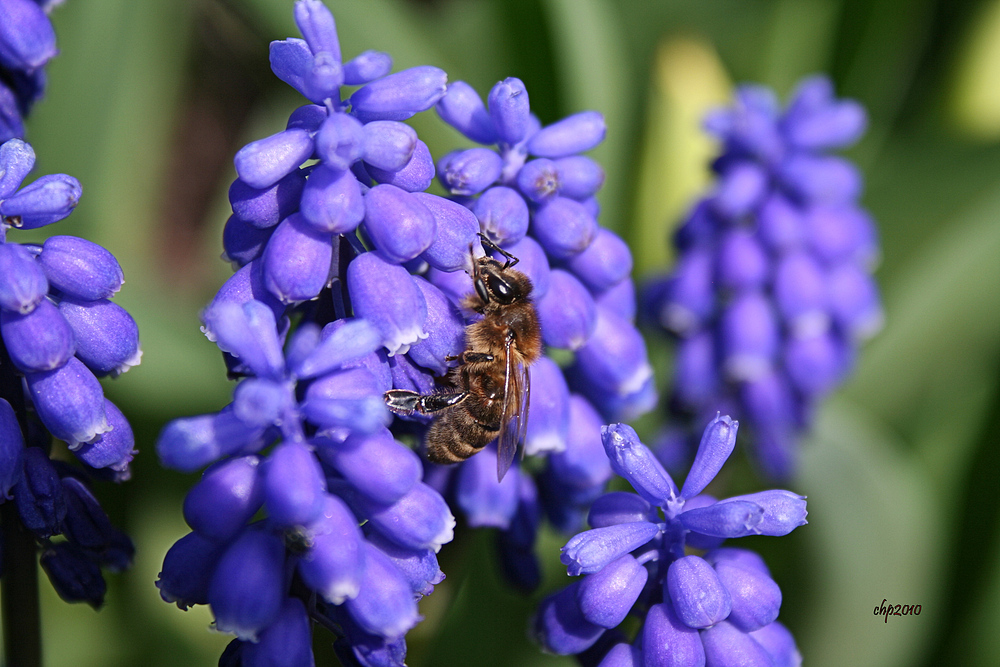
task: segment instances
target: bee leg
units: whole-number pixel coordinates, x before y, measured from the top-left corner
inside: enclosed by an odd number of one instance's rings
[[[497,252],[504,256],[506,260],[503,268],[506,269],[516,265],[519,261],[519,259],[503,249],[490,240],[487,236],[480,232],[478,235],[484,248],[488,250]]]
[[[462,353],[461,358],[462,363],[473,363],[490,362],[494,360],[494,356],[490,354],[470,351],[466,351]]]
[[[403,414],[410,414],[417,411],[423,414],[428,414],[449,408],[462,402],[467,396],[467,392],[434,394],[423,395],[409,390],[394,389],[385,392],[384,399],[387,406],[391,411]]]

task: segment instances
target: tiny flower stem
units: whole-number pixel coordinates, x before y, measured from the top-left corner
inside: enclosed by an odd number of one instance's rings
[[[41,632],[38,594],[37,551],[34,538],[21,524],[14,501],[6,500],[0,506],[0,524],[3,536],[3,575],[0,581],[0,596],[2,600],[2,618],[4,642],[4,664],[19,667],[41,667]],[[0,396],[8,401],[16,413],[23,434],[25,432],[25,410],[21,380],[13,371],[13,367],[4,345],[0,341]]]

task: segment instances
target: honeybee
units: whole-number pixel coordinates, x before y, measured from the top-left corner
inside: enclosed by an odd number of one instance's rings
[[[431,462],[443,464],[460,462],[479,452],[494,439],[498,440],[497,477],[500,482],[509,469],[526,428],[530,395],[530,378],[527,368],[541,355],[542,343],[539,319],[531,298],[532,283],[525,274],[513,268],[520,260],[480,235],[483,247],[503,255],[503,263],[489,256],[473,257],[472,279],[474,291],[463,299],[463,306],[482,315],[481,319],[467,326],[465,334],[466,349],[459,356],[448,359],[459,362],[445,377],[446,391],[424,395],[408,390],[393,389],[386,392],[383,398],[391,411],[403,414],[418,413],[438,416],[431,424],[426,437],[426,456]]]

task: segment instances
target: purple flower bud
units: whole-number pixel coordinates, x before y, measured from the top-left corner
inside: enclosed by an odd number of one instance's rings
[[[435,218],[419,198],[413,194],[391,185],[377,185],[365,194],[365,221],[366,229],[377,249],[378,254],[385,260],[398,264],[413,259],[429,248],[435,237],[436,227]]]
[[[720,324],[723,364],[727,376],[733,381],[752,380],[761,377],[769,371],[776,355],[779,342],[779,332],[769,300],[759,292],[749,292],[737,297],[727,306],[722,315]]]
[[[474,148],[470,149],[455,151],[446,155],[437,162],[438,177],[442,184],[451,194],[471,196],[482,192],[500,178],[503,164],[500,156],[494,151],[484,148]]]
[[[640,496],[633,493],[618,491],[612,491],[597,498],[591,506],[588,516],[588,522],[592,528],[598,528],[632,522],[657,522],[659,518],[657,511],[652,505]]]
[[[361,588],[365,561],[364,539],[355,516],[339,497],[329,494],[325,497],[322,514],[309,528],[312,535],[312,547],[299,559],[297,567],[306,585],[332,604],[341,604],[346,600],[357,596]]]
[[[5,198],[15,192],[35,164],[35,154],[33,148],[28,144],[20,139],[15,138],[4,142],[0,146],[0,199]]]
[[[617,643],[606,653],[604,657],[598,665],[598,667],[642,667],[643,663],[640,649],[625,643]]]
[[[598,293],[594,294],[595,302],[600,310],[611,312],[627,322],[634,323],[637,315],[637,301],[634,282],[629,278],[620,281],[616,284]]]
[[[393,185],[409,192],[417,193],[428,189],[433,181],[435,174],[435,165],[427,145],[418,138],[411,158],[405,166],[396,171],[385,171],[369,165],[365,167],[372,179],[379,183]]]
[[[222,551],[222,547],[192,531],[173,544],[165,555],[163,565],[156,584],[162,598],[165,602],[174,603],[182,610],[197,604],[208,604],[208,593],[209,583],[217,561]]]
[[[779,622],[776,621],[748,634],[762,646],[771,658],[775,667],[802,667],[802,657],[798,650],[793,637],[786,627]]]
[[[326,241],[325,233],[339,234],[352,232],[364,217],[364,199],[358,182],[350,170],[337,171],[321,163],[313,169],[302,193],[301,202],[301,217],[312,229],[316,237]]]
[[[391,421],[391,416],[384,403],[377,378],[365,368],[351,368],[329,374],[309,385],[304,401],[301,406],[302,414],[312,422],[326,428],[348,427],[362,433],[372,433]]]
[[[681,558],[670,564],[665,581],[665,591],[669,593],[670,599],[679,619],[686,625],[693,628],[707,628],[728,617],[731,610],[731,597],[715,571],[704,559],[694,555]]]
[[[423,470],[419,457],[412,450],[396,441],[388,430],[382,427],[369,434],[352,433],[342,444],[321,439],[316,442],[322,460],[333,467],[359,492],[375,503],[389,505],[396,502],[413,489],[422,476]],[[377,475],[372,474],[374,470],[378,471]]]
[[[425,299],[428,315],[423,329],[429,334],[426,339],[419,341],[411,346],[408,355],[413,362],[436,373],[441,376],[445,375],[449,367],[446,358],[460,355],[464,349],[465,323],[459,311],[443,292],[423,278],[415,276],[414,281],[418,286]]]
[[[560,193],[563,196],[578,200],[585,200],[594,196],[603,185],[605,178],[604,170],[590,157],[575,155],[559,159],[554,162],[557,171]]]
[[[562,590],[547,597],[540,604],[533,623],[536,640],[548,651],[560,655],[569,655],[582,652],[595,643],[604,632],[605,628],[592,623],[585,618],[577,602],[578,590],[582,582],[574,582]]]
[[[797,147],[809,150],[821,150],[845,147],[854,143],[866,131],[867,119],[863,107],[853,100],[835,101],[832,83],[825,76],[815,76],[804,80],[798,87],[783,118],[783,131],[788,141]]]
[[[367,84],[351,95],[350,102],[354,112],[363,123],[381,119],[402,120],[411,116],[417,112],[429,109],[446,93],[447,75],[443,70],[429,66],[420,66],[398,72]]]
[[[697,508],[684,511],[678,517],[681,523],[686,529],[710,536],[730,538],[761,534],[761,526],[764,519],[764,508],[758,504],[747,500],[729,500],[705,507]]]
[[[327,284],[333,253],[331,233],[318,231],[300,214],[293,214],[280,223],[269,241],[262,257],[265,283],[269,291],[284,303],[291,303],[315,298]]]
[[[742,218],[755,209],[767,192],[769,183],[768,175],[760,165],[747,161],[737,161],[726,166],[725,172],[721,174],[714,196],[711,200],[713,211],[723,218],[729,220]]]
[[[360,54],[343,65],[344,85],[361,85],[382,77],[388,74],[392,67],[392,60],[388,53],[370,50]]]
[[[253,188],[262,189],[268,188],[295,170],[304,162],[312,156],[314,149],[314,143],[310,132],[300,128],[292,128],[247,144],[237,153],[234,159],[235,167],[240,179]]]
[[[69,541],[57,543],[50,543],[39,558],[40,564],[48,576],[53,587],[62,599],[67,602],[86,602],[96,609],[102,605],[106,591],[106,585],[99,566],[79,547]]]
[[[285,309],[284,305],[266,289],[264,278],[263,262],[259,260],[251,260],[226,281],[217,293],[206,312],[213,310],[217,305],[228,303],[242,305],[252,300],[260,301],[269,307],[276,319],[281,317]],[[210,340],[215,340],[215,335],[207,323],[202,330]]]
[[[430,487],[423,483],[417,483],[410,492],[394,504],[387,506],[381,506],[365,501],[361,501],[362,514],[368,518],[372,528],[376,530],[385,537],[402,546],[414,549],[430,549],[437,553],[442,545],[452,540],[455,520],[443,498]]]
[[[721,286],[737,291],[758,289],[762,287],[770,271],[770,261],[753,233],[746,229],[738,228],[724,234],[720,244],[716,272]]]
[[[256,451],[265,444],[263,439],[264,429],[246,424],[235,416],[231,406],[218,413],[174,420],[166,425],[158,438],[156,445],[157,453],[163,466],[185,472],[193,472],[225,455],[243,451]]]
[[[643,390],[652,378],[652,369],[648,361],[644,342],[636,327],[609,310],[597,308],[597,325],[592,335],[585,345],[577,350],[575,369],[581,382],[586,389],[585,394],[602,392],[622,397],[634,395]]]
[[[265,498],[259,468],[260,459],[255,456],[244,456],[223,461],[207,469],[199,482],[190,489],[184,500],[184,517],[189,526],[200,535],[219,543],[224,543],[234,538],[261,507]]]
[[[29,313],[41,302],[48,291],[49,285],[42,268],[30,251],[20,245],[8,243],[0,243],[0,278],[0,306],[5,310],[23,314]]]
[[[104,396],[100,383],[87,367],[75,358],[70,358],[65,365],[55,370],[26,374],[27,385],[37,412],[43,423],[54,436],[71,444],[90,441],[110,429],[104,410]]]
[[[535,134],[528,142],[528,152],[535,156],[551,158],[560,158],[583,152],[595,147],[604,139],[606,132],[606,125],[602,114],[595,111],[585,111],[570,116],[544,128]]]
[[[268,228],[274,226],[297,209],[306,180],[302,170],[295,170],[268,188],[262,189],[253,188],[239,179],[234,180],[229,190],[229,199],[234,213],[249,225],[258,228]],[[105,294],[95,298],[106,298],[111,295]]]
[[[796,388],[806,396],[820,396],[831,390],[842,378],[848,366],[848,351],[843,342],[829,330],[818,335],[806,338],[794,337],[786,341],[783,357],[789,377]]]
[[[309,524],[317,518],[323,510],[326,494],[326,486],[324,474],[311,448],[302,442],[288,441],[277,446],[268,457],[264,471],[263,492],[269,516],[276,525],[287,528]]]
[[[597,222],[581,203],[564,197],[554,197],[539,208],[535,213],[532,224],[533,234],[549,254],[558,259],[566,259],[585,250],[594,239],[597,231]]]
[[[207,328],[215,335],[219,348],[240,358],[259,377],[278,379],[284,376],[284,357],[277,334],[275,317],[268,307],[257,300],[252,300],[243,305],[232,303],[213,304],[202,315]]]
[[[53,236],[46,240],[38,257],[39,262],[50,284],[65,294],[83,300],[90,301],[109,298],[119,290],[124,280],[121,268],[114,256],[101,246],[81,238],[70,236]]]
[[[258,642],[246,642],[241,652],[241,667],[314,667],[311,621],[301,600],[290,597],[285,600],[277,619],[261,633]]]
[[[518,242],[526,235],[529,223],[529,211],[523,197],[514,190],[503,186],[488,188],[475,202],[472,209],[478,220],[482,231],[493,242],[504,247]]]
[[[405,663],[407,647],[405,640],[405,636],[390,640],[380,636],[371,634],[362,629],[345,613],[338,619],[341,628],[345,630],[347,637],[339,638],[334,642],[334,649],[342,664],[354,664],[355,662],[363,667],[405,667]]]
[[[9,403],[4,399],[0,398],[0,499],[11,499],[11,489],[18,481],[22,474],[25,443],[15,414]]]
[[[779,193],[772,193],[762,205],[758,214],[758,234],[761,240],[771,252],[776,253],[784,252],[798,247],[804,242],[805,232],[802,212],[783,195]]]
[[[495,448],[487,447],[484,451],[471,458],[458,469],[455,493],[456,500],[466,517],[468,524],[473,527],[492,527],[505,530],[509,527],[518,507],[521,474],[516,468],[500,482],[496,482],[497,456]]]
[[[529,412],[531,416],[527,425],[524,447],[527,454],[535,455],[545,452],[558,452],[566,450],[570,416],[569,407],[569,390],[562,372],[556,363],[547,357],[541,357],[528,369],[531,382],[535,388],[530,397]]]
[[[827,312],[827,282],[825,273],[817,261],[810,253],[799,251],[787,254],[779,260],[776,269],[773,288],[774,298],[780,312],[793,336],[802,337],[811,337],[825,331],[829,324],[829,316]]]
[[[678,494],[675,483],[653,454],[639,439],[633,428],[625,424],[611,424],[602,427],[601,431],[604,448],[611,463],[612,469],[620,476],[628,480],[638,494],[654,505],[665,507],[674,503]]]
[[[4,83],[0,81],[0,142],[16,138],[25,136],[25,128],[21,117],[19,101],[14,92]],[[5,179],[0,176],[0,187],[4,184]],[[20,178],[14,185],[15,190],[20,182]]]
[[[761,507],[763,511],[763,517],[757,528],[759,535],[781,536],[789,533],[797,527],[806,524],[806,498],[786,490],[769,490],[752,494],[737,496],[723,501],[719,504],[750,502]]]
[[[560,269],[553,269],[550,275],[550,288],[537,304],[538,315],[541,323],[544,342],[549,346],[577,350],[589,340],[597,325],[597,310],[592,296],[585,286],[571,274]]]
[[[497,143],[512,145],[519,143],[526,137],[530,123],[530,105],[527,91],[522,81],[513,77],[509,77],[493,86],[488,96],[488,112],[497,136]]]
[[[57,54],[56,38],[51,22],[39,4],[28,0],[5,0],[0,6],[0,64],[14,70],[34,70],[43,66],[46,62]]]
[[[69,215],[77,205],[82,194],[82,189],[77,179],[64,174],[44,175],[6,199],[0,200],[0,214],[8,224],[21,229],[32,229],[48,225],[63,219]]]
[[[727,620],[739,629],[745,632],[756,630],[774,621],[779,613],[782,597],[780,589],[773,579],[758,571],[741,568],[724,561],[716,565],[715,569],[722,584],[729,591],[732,601],[732,610]]]
[[[569,397],[569,428],[565,439],[566,445],[564,451],[553,451],[549,457],[549,465],[555,475],[564,483],[582,489],[601,488],[613,475],[604,449],[601,434],[602,419],[592,405],[580,395],[572,394]]]
[[[687,407],[698,407],[713,399],[719,386],[714,338],[711,331],[701,331],[679,342],[675,359],[675,379],[674,384],[677,397]]]
[[[731,454],[735,446],[736,439],[739,422],[731,419],[728,415],[722,416],[717,415],[704,430],[695,458],[681,491],[681,496],[685,499],[692,498],[700,493],[715,477]]]
[[[644,665],[655,665],[659,667],[678,667],[701,666],[706,664],[704,648],[698,631],[684,624],[677,616],[669,601],[651,605],[647,613],[641,636],[641,647]]]
[[[23,314],[6,310],[0,310],[0,332],[12,361],[21,371],[28,372],[48,371],[61,367],[73,356],[76,348],[73,330],[58,308],[45,298],[29,313]]]
[[[832,205],[841,204],[856,200],[860,194],[862,187],[861,177],[856,167],[848,161],[838,156],[803,154],[790,156],[781,164],[778,176],[795,196],[801,201]]]
[[[705,560],[715,566],[723,564],[759,573],[770,578],[770,572],[761,556],[754,552],[745,549],[725,547],[726,548],[716,548],[705,554]]]
[[[230,632],[245,640],[255,641],[261,632],[276,620],[284,600],[285,580],[284,570],[285,552],[281,539],[265,530],[247,529],[223,553],[210,580],[208,595],[217,630],[224,632]]]
[[[741,631],[728,621],[724,621],[700,633],[705,652],[706,664],[725,666],[737,664],[768,665],[773,664],[766,650],[749,635]]]
[[[835,207],[812,206],[803,218],[810,248],[822,260],[828,264],[834,264],[844,261],[866,262],[874,252],[873,247],[875,234],[871,220],[867,213],[854,206],[847,205]]]
[[[479,223],[474,213],[462,205],[436,195],[421,192],[411,195],[424,205],[435,220],[432,244],[419,256],[432,266],[443,271],[455,271],[471,269],[470,248],[473,254],[478,255],[477,249],[481,250],[481,245],[478,237]]]
[[[378,169],[393,172],[401,169],[411,160],[417,139],[417,134],[410,126],[394,121],[375,121],[363,126],[364,137],[363,150],[363,158],[366,163]]]
[[[476,91],[469,85],[462,81],[457,81],[448,85],[446,94],[439,100],[436,106],[437,112],[444,121],[458,130],[469,139],[480,144],[488,145],[497,143],[498,139],[492,120],[484,104]]]
[[[269,48],[269,59],[271,70],[278,78],[294,88],[304,96],[309,97],[311,92],[308,82],[314,62],[313,55],[305,41],[297,38],[289,38],[285,40],[271,42]],[[322,99],[310,100],[319,103]]]
[[[445,575],[440,569],[436,555],[430,550],[413,550],[402,547],[387,540],[375,532],[367,538],[371,544],[388,557],[395,566],[408,581],[414,594],[418,596],[429,595],[433,592],[433,587],[445,579]]]
[[[89,466],[96,469],[107,468],[120,472],[126,471],[135,453],[134,444],[134,434],[128,421],[117,407],[110,401],[105,399],[104,403],[105,413],[111,428],[89,443],[79,444],[72,448],[77,458]]]
[[[701,326],[712,313],[715,306],[715,297],[713,283],[713,257],[707,248],[693,248],[681,257],[676,270],[667,287],[667,299],[656,315],[661,325],[670,331],[682,336],[689,334]]]
[[[290,114],[286,125],[286,129],[302,129],[312,134],[317,132],[323,123],[329,116],[329,112],[326,107],[320,104],[308,104],[297,108]]]
[[[411,344],[428,336],[422,329],[428,313],[426,304],[419,288],[404,267],[389,263],[375,253],[369,252],[358,256],[347,267],[347,282],[356,316],[366,319],[381,332],[383,344],[390,354],[405,354]]]
[[[296,363],[292,363],[292,357],[289,353],[289,363],[292,371],[300,380],[319,376],[357,361],[372,352],[380,346],[380,337],[378,332],[367,320],[352,318],[333,323],[324,328],[322,340]]]
[[[345,606],[355,621],[366,631],[388,638],[401,637],[420,620],[417,610],[417,606],[409,583],[388,557],[375,547],[365,542],[365,567],[360,591],[357,596],[345,602]]]
[[[115,571],[122,571],[131,565],[134,554],[134,547],[129,538],[111,524],[110,520],[92,493],[82,481],[72,477],[64,477],[61,481],[67,508],[64,526],[64,533],[68,540],[84,549],[97,560],[108,565]]]
[[[518,189],[529,199],[538,204],[548,201],[559,193],[561,188],[557,166],[553,161],[543,158],[527,161],[518,173],[517,180]]]
[[[90,302],[76,301],[65,297],[59,305],[59,311],[72,328],[76,341],[76,354],[95,374],[116,376],[139,364],[142,356],[136,323],[126,310],[114,303],[105,299]]]
[[[629,277],[632,269],[632,257],[628,247],[622,239],[612,232],[604,228],[599,228],[593,241],[587,248],[567,261],[566,265],[575,276],[593,292],[599,292],[610,288]]]
[[[340,47],[333,15],[327,7],[319,0],[298,0],[294,7],[294,15],[295,21],[310,49],[314,53],[326,52],[331,54],[338,62],[341,58]]]
[[[589,575],[581,581],[577,595],[577,600],[583,616],[592,623],[607,628],[614,628],[623,621],[645,586],[648,575],[647,570],[630,555],[626,554],[610,563],[598,572]]]
[[[827,278],[827,285],[829,305],[836,323],[853,339],[860,340],[871,338],[882,326],[884,317],[879,298],[877,286],[871,276],[853,263],[845,263],[831,270]]]
[[[23,452],[23,466],[19,480],[13,488],[13,497],[24,526],[40,538],[44,539],[63,532],[67,508],[62,485],[55,469],[44,452],[36,447],[26,447]]]
[[[597,572],[616,559],[644,545],[657,536],[660,530],[657,524],[644,521],[638,521],[591,529],[573,536],[561,550],[561,562],[566,565],[568,573],[572,576]]]

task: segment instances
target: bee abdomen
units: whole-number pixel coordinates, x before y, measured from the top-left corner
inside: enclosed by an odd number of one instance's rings
[[[432,422],[426,437],[426,456],[431,462],[439,464],[450,464],[463,461],[477,453],[498,435],[498,430],[487,429],[475,420],[467,411],[453,411]]]

